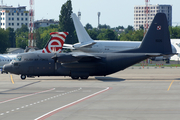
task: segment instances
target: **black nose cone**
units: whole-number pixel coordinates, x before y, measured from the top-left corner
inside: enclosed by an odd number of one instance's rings
[[[12,72],[12,65],[11,64],[7,64],[3,66],[3,70],[7,72]]]

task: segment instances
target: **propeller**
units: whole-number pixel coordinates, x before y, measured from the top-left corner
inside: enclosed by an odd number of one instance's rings
[[[53,57],[51,57],[54,61],[55,65],[55,69],[56,71],[58,67],[57,63],[58,61],[57,52],[56,54],[55,52]]]

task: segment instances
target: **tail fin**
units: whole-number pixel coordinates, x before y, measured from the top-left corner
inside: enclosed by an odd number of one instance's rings
[[[62,48],[65,41],[66,37],[68,34],[68,32],[53,32],[49,34],[51,35],[51,37],[45,48],[42,50],[42,53],[52,53],[56,52],[57,53],[61,53]]]
[[[163,13],[157,13],[152,22],[151,25],[148,30],[144,38],[143,39],[141,44],[139,48],[132,50],[128,50],[124,52],[128,53],[126,52],[139,53],[155,53],[168,54],[172,54],[172,50],[170,40],[170,36],[169,32],[167,19],[165,14]]]
[[[73,14],[72,12],[71,16],[73,20],[74,25],[77,33],[77,35],[79,42],[83,42],[82,43],[84,42],[93,41],[93,39],[91,39],[87,32],[79,20],[79,19],[74,12]]]

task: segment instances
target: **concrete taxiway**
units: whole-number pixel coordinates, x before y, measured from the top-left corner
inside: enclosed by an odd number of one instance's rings
[[[131,67],[123,71],[104,77],[91,77],[87,80],[73,80],[69,77],[44,77],[28,78],[24,81],[20,79],[20,76],[7,74],[0,74],[0,120],[10,120],[14,119],[21,120],[45,120],[43,119],[52,120],[121,120],[168,120],[170,119],[175,120],[180,118],[180,68],[153,68]]]

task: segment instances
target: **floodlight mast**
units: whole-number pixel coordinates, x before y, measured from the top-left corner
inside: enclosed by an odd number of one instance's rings
[[[98,28],[99,30],[100,22],[100,14],[102,13],[99,12],[97,13],[98,17]]]

